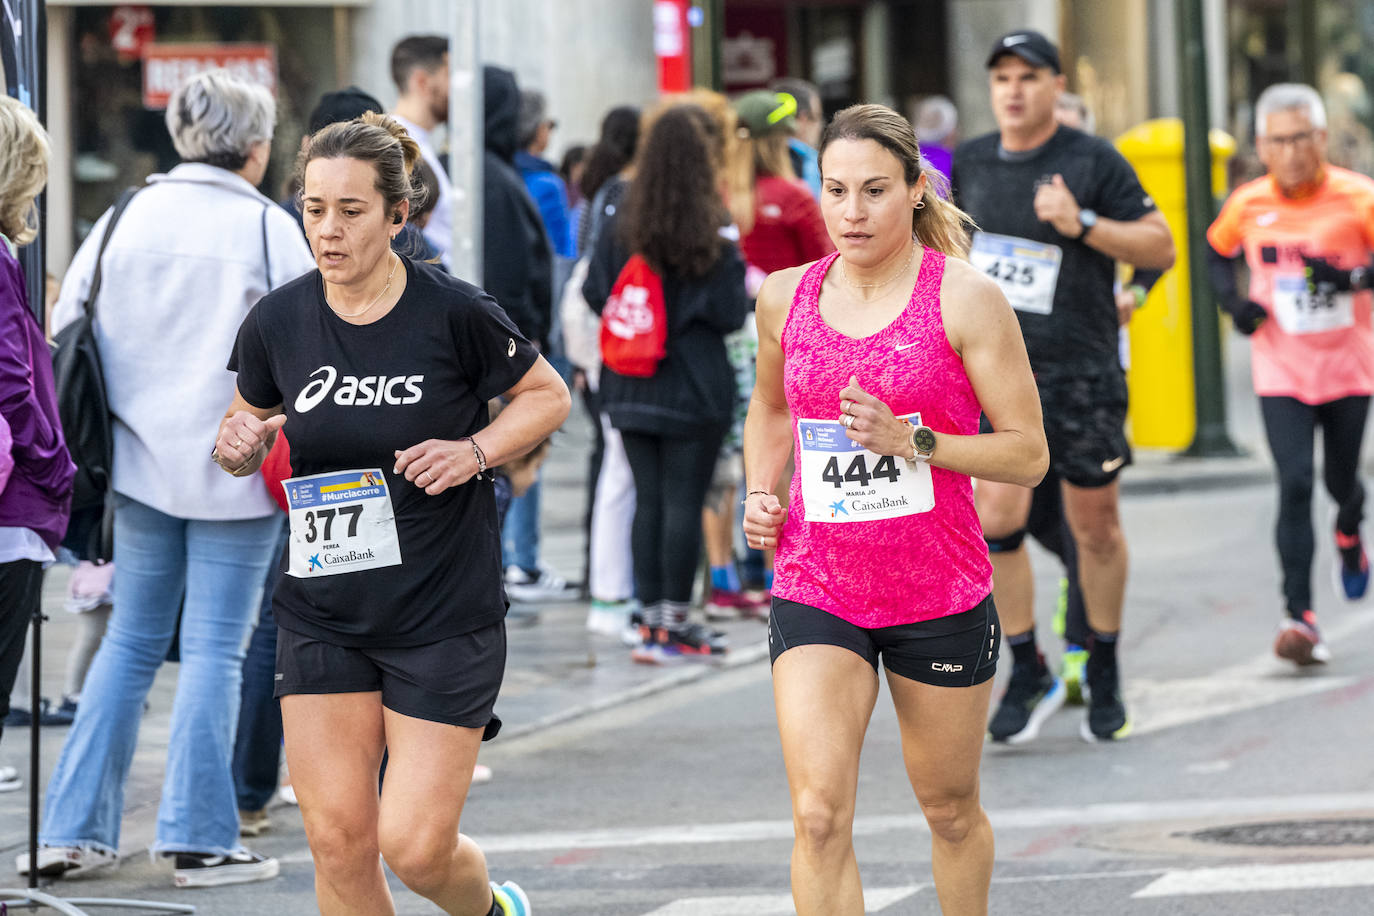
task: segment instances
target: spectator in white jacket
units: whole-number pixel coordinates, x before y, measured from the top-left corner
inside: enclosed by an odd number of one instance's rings
[[[110,213],[99,220],[73,260],[53,315],[54,331],[77,317],[101,257],[96,326],[114,425],[115,571],[112,617],[90,670],[74,725],[48,786],[37,868],[49,877],[116,862],[125,782],[133,756],[143,703],[180,621],[179,671],[163,790],[152,853],[174,858],[176,886],[216,885],[274,877],[279,863],[241,847],[231,761],[244,651],[257,611],[279,524],[278,511],[260,478],[230,478],[211,462],[204,443],[213,441],[236,381],[226,367],[241,322],[262,294],[315,267],[309,250],[291,216],[256,190],[266,171],[275,121],[275,104],[269,92],[220,70],[193,77],[173,94],[165,118],[182,163],[165,175],[156,175],[134,196],[117,224],[102,258],[98,253]]]

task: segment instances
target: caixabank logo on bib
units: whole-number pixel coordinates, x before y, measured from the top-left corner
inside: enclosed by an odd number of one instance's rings
[[[357,407],[385,405],[398,406],[418,403],[423,395],[421,385],[424,379],[423,374],[388,376],[384,375],[362,376],[343,375],[342,379],[334,366],[326,365],[320,367],[310,374],[311,381],[300,391],[294,405],[296,413],[306,413],[320,404],[333,392],[333,402],[338,406]]]

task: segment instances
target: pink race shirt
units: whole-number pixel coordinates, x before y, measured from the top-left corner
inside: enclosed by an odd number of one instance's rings
[[[877,628],[935,619],[972,609],[991,592],[991,565],[973,503],[971,481],[966,475],[866,452],[847,439],[838,425],[840,392],[854,375],[863,389],[888,405],[897,416],[915,416],[937,432],[976,435],[981,409],[958,354],[950,347],[943,323],[939,293],[945,265],[945,255],[925,248],[917,281],[905,310],[884,329],[858,340],[832,329],[818,309],[822,281],[839,254],[832,254],[810,267],[799,285],[782,332],[785,392],[793,422],[795,473],[791,482],[788,512],[776,553],[773,595],[815,607],[862,627]]]
[[[1313,194],[1297,200],[1285,197],[1269,175],[1240,186],[1231,194],[1208,232],[1208,240],[1217,252],[1231,258],[1243,252],[1251,274],[1249,297],[1266,308],[1270,316],[1252,336],[1252,377],[1258,396],[1288,396],[1313,405],[1374,391],[1374,333],[1371,329],[1371,297],[1369,291],[1316,298],[1306,295],[1303,255],[1321,257],[1348,269],[1369,263],[1374,244],[1374,181],[1356,173],[1328,165],[1326,178]]]

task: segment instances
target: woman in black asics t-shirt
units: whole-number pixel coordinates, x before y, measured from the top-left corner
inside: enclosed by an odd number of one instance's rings
[[[405,223],[419,148],[396,122],[380,114],[322,129],[300,158],[304,224],[319,268],[261,299],[241,328],[229,369],[238,372],[237,393],[215,444],[214,460],[235,475],[255,472],[280,427],[288,427],[293,475],[285,484],[292,534],[273,607],[280,627],[276,675],[289,765],[317,867],[317,899],[322,912],[394,912],[377,853],[407,885],[451,913],[486,905],[488,878],[480,851],[457,827],[481,740],[501,725],[492,713],[505,665],[504,600],[495,498],[489,470],[544,440],[568,414],[569,396],[560,378],[488,295],[433,266],[392,253],[389,242]],[[492,914],[521,913],[519,888],[492,885]],[[489,426],[487,401],[499,394],[510,403]],[[389,753],[388,778],[378,800],[378,771],[384,749]]]

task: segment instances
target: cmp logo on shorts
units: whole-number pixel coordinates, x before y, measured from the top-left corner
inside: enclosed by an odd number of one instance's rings
[[[300,391],[294,406],[297,413],[305,413],[315,408],[333,391],[333,402],[340,406],[375,406],[384,404],[395,406],[418,403],[422,397],[421,385],[425,375],[395,376],[362,376],[343,375],[341,381],[336,367],[324,365],[310,374],[311,381]],[[336,380],[339,384],[335,391]]]

